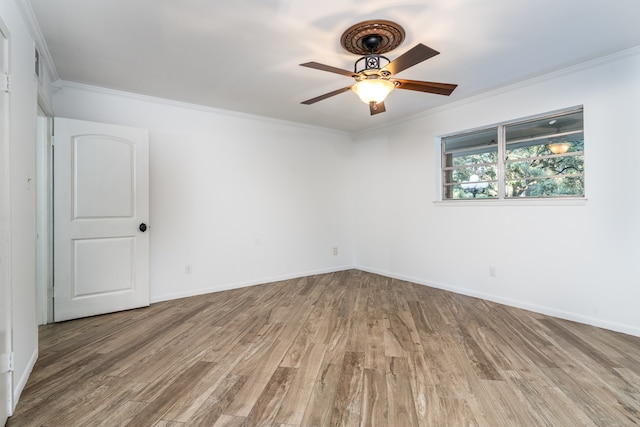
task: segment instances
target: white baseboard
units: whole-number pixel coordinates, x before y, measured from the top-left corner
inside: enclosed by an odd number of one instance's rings
[[[571,312],[561,310],[554,308],[529,303],[525,301],[517,300],[480,292],[473,290],[425,280],[416,277],[406,276],[360,266],[354,268],[364,271],[379,275],[448,291],[459,294],[482,299],[509,306],[523,309],[567,320],[585,324],[617,332],[640,337],[640,328],[615,322]]]
[[[288,280],[316,275],[348,270],[356,268],[352,265],[342,266],[296,273],[264,278],[241,282],[237,282],[190,290],[187,291],[155,296],[150,299],[150,303],[154,303],[182,298],[241,288],[246,287],[270,283],[284,280]]]
[[[16,382],[14,377],[13,397],[12,404],[10,408],[10,412],[9,417],[13,414],[20,397],[27,383],[29,377],[33,369],[38,358],[38,346],[36,345],[35,349],[30,358],[28,362],[27,366],[25,370],[21,376]]]
[[[482,299],[563,319],[577,322],[617,332],[640,337],[640,328],[615,322],[549,307],[533,304],[523,301],[480,292],[474,290],[426,280],[415,277],[402,275],[363,266],[348,265],[337,267],[290,274],[241,282],[237,282],[163,295],[153,297],[150,302],[154,303],[234,289],[299,278],[315,275],[355,269],[392,278],[448,291],[459,294]]]

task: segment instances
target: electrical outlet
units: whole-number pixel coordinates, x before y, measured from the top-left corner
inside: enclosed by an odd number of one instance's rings
[[[333,254],[334,256],[338,255],[338,247],[333,247]]]
[[[490,277],[496,277],[496,268],[494,266],[490,266],[489,269],[489,273]]]
[[[186,264],[185,267],[185,274],[191,274],[192,272],[192,265],[190,264]]]

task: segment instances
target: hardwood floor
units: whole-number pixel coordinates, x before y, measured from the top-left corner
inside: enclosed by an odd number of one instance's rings
[[[325,426],[624,426],[640,424],[640,338],[625,335],[389,278],[353,270],[245,288],[155,304],[147,308],[45,326],[40,329],[40,357],[8,426]]]

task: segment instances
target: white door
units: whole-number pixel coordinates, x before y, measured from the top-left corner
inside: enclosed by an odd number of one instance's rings
[[[12,378],[10,361],[11,343],[11,319],[10,315],[11,301],[9,274],[8,268],[9,264],[9,215],[8,156],[9,133],[8,129],[9,105],[9,95],[3,86],[0,90],[0,426],[4,426],[11,409]],[[8,72],[8,33],[1,20],[0,22],[0,77],[6,76]]]
[[[54,122],[54,321],[60,321],[135,308],[149,305],[149,232],[147,228],[149,219],[148,186],[148,131],[106,124],[56,118]]]

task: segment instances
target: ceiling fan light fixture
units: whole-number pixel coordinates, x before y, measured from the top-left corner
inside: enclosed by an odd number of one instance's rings
[[[395,84],[391,80],[376,78],[371,79],[366,79],[356,82],[352,87],[352,89],[366,105],[372,102],[377,103],[383,102],[391,91],[395,88]]]
[[[548,147],[550,151],[554,154],[562,154],[567,153],[570,147],[571,147],[571,143],[567,141],[563,142],[559,142],[548,144]]]
[[[352,71],[323,64],[314,61],[300,64],[301,66],[337,74],[355,79],[356,83],[301,102],[301,104],[309,105],[350,90],[356,93],[363,102],[369,105],[371,116],[386,111],[384,101],[389,93],[396,87],[400,89],[449,96],[458,85],[454,84],[391,78],[395,75],[440,53],[424,44],[419,43],[392,61],[381,55],[396,48],[404,39],[405,33],[401,26],[390,21],[376,20],[357,24],[349,28],[343,35],[341,39],[342,46],[348,51],[362,56],[355,63]]]

